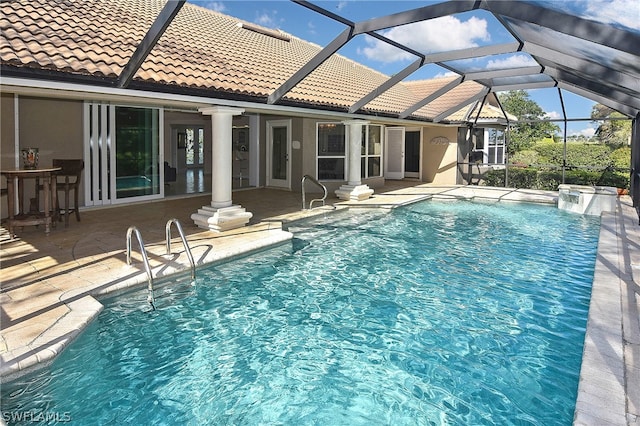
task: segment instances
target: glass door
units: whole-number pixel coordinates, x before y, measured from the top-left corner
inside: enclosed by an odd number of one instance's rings
[[[164,195],[163,186],[161,182],[161,148],[162,140],[160,132],[162,117],[162,109],[120,106],[111,105],[106,103],[86,102],[84,106],[84,156],[86,172],[85,205],[107,205],[139,198],[146,199],[159,198]]]
[[[405,131],[405,171],[404,176],[410,178],[420,178],[420,148],[421,132],[419,131]]]
[[[160,163],[160,130],[159,110],[146,108],[122,107],[115,107],[115,147],[113,151],[109,169],[115,171],[114,199],[152,196],[161,194]]]
[[[385,159],[385,178],[390,179],[404,179],[404,167],[405,129],[401,127],[388,127],[386,130],[386,139]]]
[[[290,167],[291,133],[291,120],[279,120],[277,121],[271,121],[267,122],[267,135],[268,139],[267,150],[267,185],[270,186],[290,189]]]
[[[184,133],[179,133],[179,138],[185,139],[183,144],[179,139],[178,144],[179,146],[184,145],[186,149],[186,164],[187,168],[202,167],[204,163],[204,129],[200,127],[188,127],[184,129]]]

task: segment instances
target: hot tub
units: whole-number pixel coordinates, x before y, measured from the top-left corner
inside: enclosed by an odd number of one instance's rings
[[[576,213],[588,215],[595,215],[599,216],[603,212],[614,212],[616,208],[617,189],[613,187],[572,185],[568,184],[562,184],[558,186],[559,193],[558,204],[558,208]]]

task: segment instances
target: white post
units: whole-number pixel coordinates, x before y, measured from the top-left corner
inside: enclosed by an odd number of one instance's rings
[[[367,199],[375,192],[366,185],[362,185],[361,176],[361,158],[362,132],[363,126],[369,123],[368,121],[358,120],[342,122],[349,128],[349,145],[347,162],[348,166],[347,184],[340,187],[335,193],[338,198],[345,200],[362,200]]]
[[[219,232],[244,226],[248,223],[252,215],[239,205],[233,205],[232,200],[232,132],[233,116],[242,114],[245,109],[215,106],[198,109],[203,114],[212,116],[212,190],[210,206],[204,206],[191,216],[197,226],[214,231]]]

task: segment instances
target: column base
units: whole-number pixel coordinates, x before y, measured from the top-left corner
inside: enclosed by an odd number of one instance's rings
[[[369,188],[368,185],[342,185],[339,189],[334,192],[339,199],[346,200],[361,201],[369,198],[374,192],[374,190]]]
[[[204,206],[195,213],[191,214],[191,218],[198,227],[216,232],[221,232],[245,226],[249,221],[253,215],[239,205],[233,205],[228,207],[216,208],[209,206]]]

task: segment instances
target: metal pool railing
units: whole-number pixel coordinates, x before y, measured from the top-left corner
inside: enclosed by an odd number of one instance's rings
[[[318,199],[314,199],[310,201],[309,206],[310,211],[314,202],[322,202],[323,207],[325,205],[325,201],[327,197],[328,192],[326,187],[313,177],[309,175],[304,175],[301,182],[302,190],[302,209],[304,210],[306,209],[305,192],[305,182],[308,178],[310,180],[318,186],[322,188],[323,192],[323,197]]]
[[[154,289],[153,285],[154,281],[146,249],[140,232],[137,227],[132,226],[128,228],[126,236],[126,256],[127,264],[131,266],[132,235],[135,234],[140,248],[144,266],[148,279],[148,296],[147,300],[155,311],[155,304]],[[182,227],[180,223],[177,219],[173,218],[167,222],[165,227],[166,235],[166,255],[171,254],[171,225],[174,223],[185,248],[185,251],[189,260],[191,268],[191,280],[195,279],[195,262],[193,257]]]
[[[145,246],[141,236],[140,232],[136,226],[132,226],[128,228],[126,236],[126,256],[127,264],[131,266],[131,245],[132,247],[131,239],[132,233],[136,235],[142,256],[145,269],[147,274],[148,280],[148,288],[149,294],[147,299],[155,311],[155,307],[154,305],[155,301],[153,291],[153,277],[150,266]]]
[[[180,222],[174,218],[169,220],[166,224],[165,228],[166,232],[166,253],[167,255],[171,254],[171,225],[175,224],[189,260],[191,268],[191,280],[195,279],[195,263]]]

